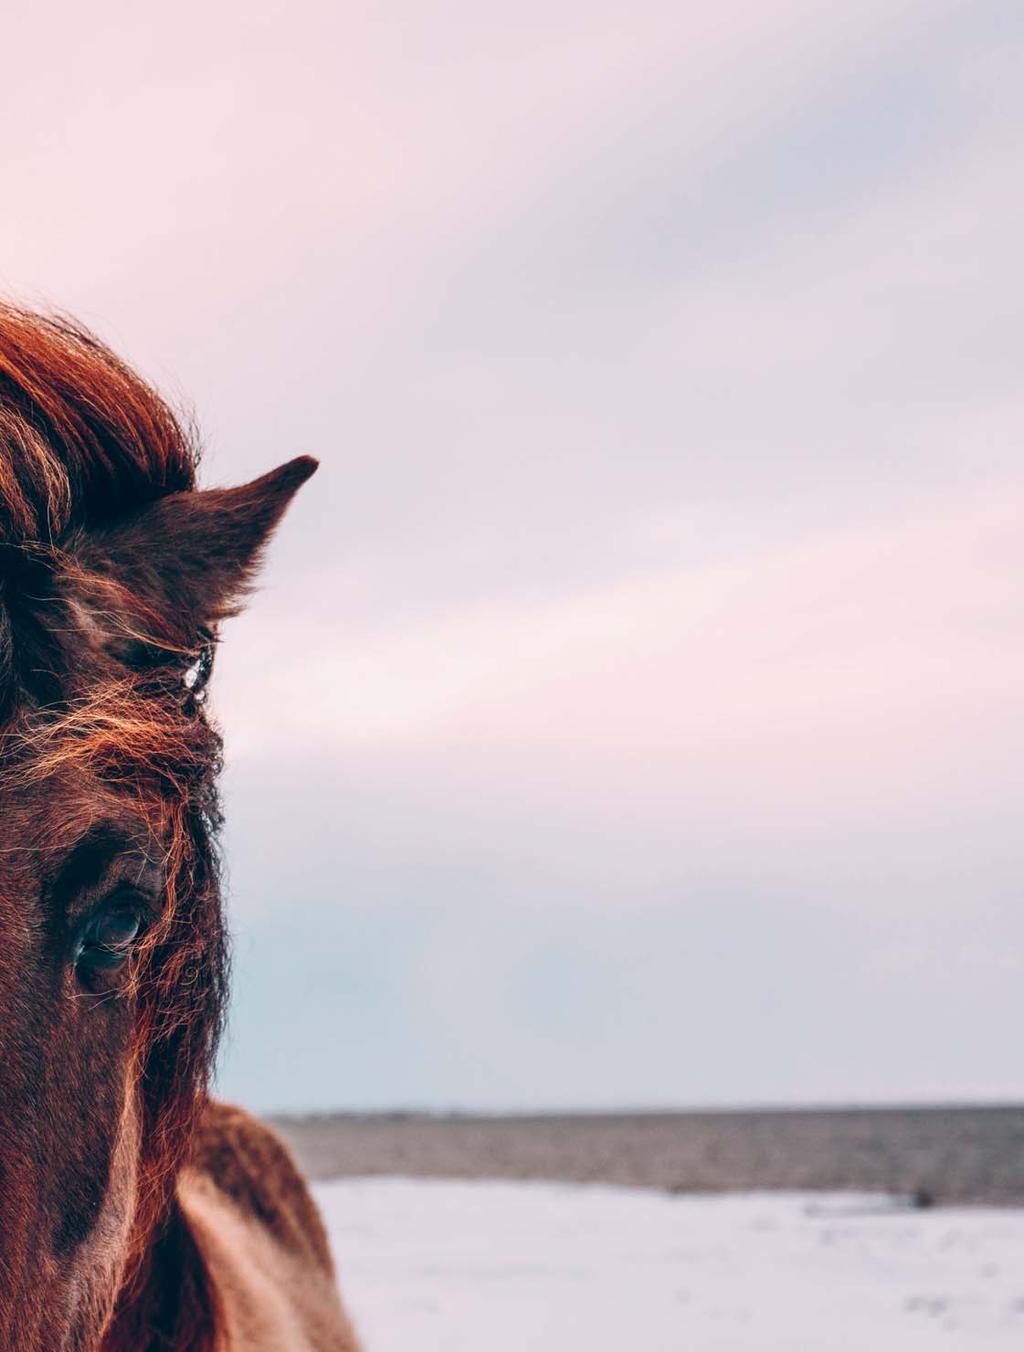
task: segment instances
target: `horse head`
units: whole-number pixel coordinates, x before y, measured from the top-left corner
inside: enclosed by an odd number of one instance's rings
[[[143,1283],[147,1256],[173,1231],[174,1181],[204,1103],[225,997],[225,948],[216,858],[218,739],[203,698],[220,622],[238,608],[272,530],[316,462],[302,457],[242,488],[197,490],[194,440],[152,389],[86,332],[70,323],[0,306],[0,1346],[31,1352],[96,1348]]]

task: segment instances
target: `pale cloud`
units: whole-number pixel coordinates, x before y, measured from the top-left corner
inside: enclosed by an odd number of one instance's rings
[[[679,570],[573,596],[463,608],[414,624],[321,630],[320,596],[295,596],[234,628],[225,651],[223,691],[239,753],[275,754],[284,745],[336,746],[446,739],[463,726],[481,746],[510,741],[533,748],[608,744],[643,754],[692,750],[716,707],[725,723],[739,718],[756,743],[758,723],[790,736],[813,708],[836,710],[839,722],[889,708],[899,720],[912,708],[922,717],[933,694],[1014,699],[1021,683],[1024,483],[1012,479],[975,501],[931,503],[865,531],[845,530],[759,551],[753,557]],[[289,634],[290,649],[274,652],[283,634]],[[287,692],[302,687],[304,698],[288,701]],[[256,668],[266,673],[258,684],[247,675]],[[935,665],[947,674],[936,691]]]
[[[1024,633],[1020,529],[1024,486],[1016,479],[977,499],[893,515],[870,531],[823,534],[706,568],[693,567],[556,600],[463,608],[416,625],[320,629],[315,597],[303,605],[292,594],[238,625],[224,649],[220,688],[233,762],[263,775],[283,760],[366,762],[377,751],[388,766],[431,762],[442,784],[462,776],[524,784],[535,805],[555,817],[577,817],[621,839],[641,804],[645,835],[680,840],[696,821],[767,855],[787,846],[858,837],[881,819],[915,824],[937,807],[983,805],[1013,792],[1024,695]]]

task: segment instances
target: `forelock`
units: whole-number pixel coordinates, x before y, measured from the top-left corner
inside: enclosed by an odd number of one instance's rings
[[[32,608],[47,591],[47,566],[74,532],[107,522],[167,494],[194,488],[199,451],[191,427],[180,419],[154,389],[89,332],[63,316],[40,315],[0,302],[0,723],[11,711],[19,695],[19,669],[46,678],[51,660],[45,629],[34,621]]]
[[[0,542],[58,544],[70,529],[110,519],[167,493],[194,488],[198,456],[195,439],[155,390],[85,329],[62,317],[38,315],[0,303]]]

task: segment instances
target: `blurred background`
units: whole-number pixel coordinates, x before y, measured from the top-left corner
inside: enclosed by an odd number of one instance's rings
[[[323,460],[281,531],[249,613],[226,628],[214,698],[227,738],[227,855],[236,950],[235,998],[220,1087],[258,1109],[537,1109],[1012,1099],[1024,1096],[1020,808],[1024,786],[1023,180],[1024,9],[995,0],[620,2],[182,3],[162,11],[102,0],[89,6],[5,5],[0,288],[22,301],[72,310],[196,416],[206,437],[205,482],[236,483],[304,451]]]

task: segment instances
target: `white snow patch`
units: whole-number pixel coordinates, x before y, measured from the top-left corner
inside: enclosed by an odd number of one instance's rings
[[[624,1352],[739,1352],[764,1348],[776,1352],[913,1352],[936,1349],[952,1352],[1024,1347],[1024,1211],[911,1209],[901,1200],[869,1195],[751,1194],[697,1198],[599,1186],[358,1178],[321,1184],[315,1189],[332,1238],[343,1294],[370,1352]]]

